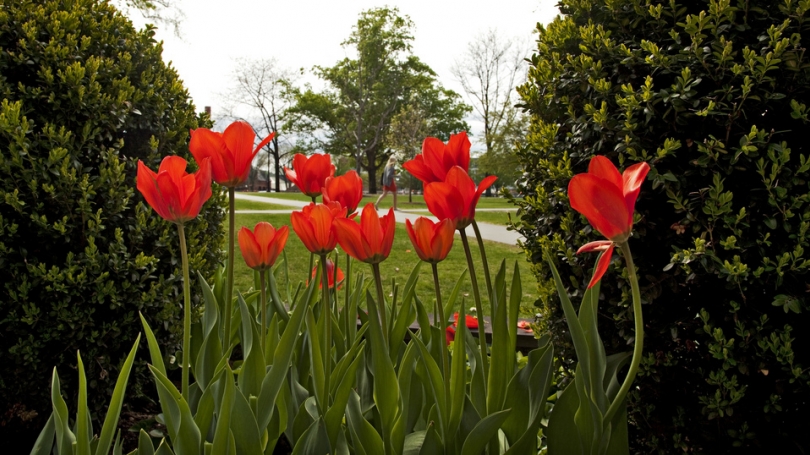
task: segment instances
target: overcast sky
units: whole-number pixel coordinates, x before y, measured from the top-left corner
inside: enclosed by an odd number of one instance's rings
[[[157,31],[157,39],[164,41],[164,60],[172,62],[199,110],[211,105],[214,118],[223,114],[221,96],[231,82],[235,58],[276,58],[281,66],[308,71],[315,65],[331,66],[348,55],[340,44],[348,37],[361,11],[380,6],[396,6],[401,14],[409,16],[415,25],[413,53],[438,73],[441,84],[463,94],[460,86],[449,72],[453,62],[462,55],[469,42],[489,29],[496,29],[505,37],[521,40],[531,47],[537,35],[533,32],[538,22],[546,24],[557,15],[556,0],[432,0],[393,1],[351,0],[334,1],[322,0],[292,0],[283,2],[263,0],[175,0],[185,15],[181,28],[181,38],[176,37],[172,30],[164,27]],[[137,13],[131,13],[136,25],[141,26],[145,23]],[[475,130],[475,121],[471,117],[470,122]],[[304,80],[314,81],[311,75]]]

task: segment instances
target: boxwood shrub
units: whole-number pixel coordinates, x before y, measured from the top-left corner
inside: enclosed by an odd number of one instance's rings
[[[631,446],[636,453],[807,453],[809,424],[810,266],[808,247],[810,220],[810,52],[810,1],[716,0],[709,1],[561,0],[561,16],[546,26],[537,26],[538,41],[526,84],[519,88],[524,107],[532,116],[528,145],[518,151],[524,168],[519,229],[526,238],[524,246],[539,280],[541,313],[555,341],[566,376],[574,360],[559,306],[542,253],[549,251],[557,263],[571,295],[582,295],[597,257],[575,254],[577,247],[601,237],[568,205],[567,185],[572,175],[586,171],[590,157],[603,154],[622,167],[645,160],[652,168],[637,205],[634,233],[630,243],[640,273],[646,331],[645,360],[629,400]],[[630,294],[622,261],[616,256],[601,286],[600,327],[609,353],[629,350],[633,335]]]
[[[64,390],[70,398],[75,392],[76,351],[81,350],[89,381],[91,409],[100,410],[109,399],[119,367],[140,330],[138,315],[141,311],[155,329],[165,352],[175,352],[180,344],[182,288],[176,229],[149,209],[135,189],[136,164],[139,158],[155,170],[164,156],[177,154],[190,158],[187,147],[189,129],[207,125],[208,120],[198,116],[175,70],[161,60],[162,49],[150,27],[139,31],[107,2],[88,0],[21,0],[0,3],[0,258],[0,430],[13,434],[27,426],[38,430],[50,413],[49,385],[52,369],[58,366]],[[215,195],[197,220],[188,224],[192,267],[210,277],[221,260],[222,224],[222,195]],[[130,380],[130,396],[145,387],[153,391],[145,370],[145,362],[141,362]]]

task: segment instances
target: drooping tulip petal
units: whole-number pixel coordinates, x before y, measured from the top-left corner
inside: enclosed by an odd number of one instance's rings
[[[615,244],[611,243],[611,244],[601,255],[598,260],[596,268],[592,277],[589,283],[588,288],[593,287],[602,277],[606,272],[610,263]]]
[[[252,127],[244,121],[236,121],[227,127],[224,133],[219,133],[203,128],[192,130],[189,148],[192,154],[198,162],[206,158],[211,159],[212,172],[214,181],[224,186],[232,188],[240,185],[246,181],[254,157],[276,134],[272,133],[254,147],[255,133]]]
[[[355,212],[363,196],[363,184],[362,179],[353,169],[340,176],[326,178],[322,191],[324,204],[334,201],[338,202],[347,209],[347,213],[351,214]]]
[[[337,219],[333,222],[338,242],[343,250],[352,257],[363,262],[374,264],[381,262],[389,256],[392,247],[395,229],[395,219],[392,207],[382,218],[377,214],[373,204],[369,203],[364,207],[359,224],[351,219]]]
[[[309,251],[318,255],[330,253],[335,248],[337,241],[332,225],[334,218],[344,218],[347,210],[335,201],[329,204],[316,204],[312,203],[306,206],[300,211],[294,211],[291,215],[291,221],[293,229]]]
[[[255,227],[253,231],[245,227],[241,228],[238,234],[238,239],[242,255],[248,267],[257,270],[266,270],[273,266],[286,243],[289,231],[288,227],[284,226],[277,230],[269,223],[265,222],[259,222]]]
[[[157,173],[150,170],[144,163],[139,160],[137,178],[137,187],[144,197],[147,203],[163,218],[177,224],[182,224],[197,217],[202,206],[211,197],[211,171],[210,160],[205,159],[200,162],[200,169],[194,174],[186,173],[187,160],[177,156],[170,156],[163,159]]]
[[[328,154],[314,154],[308,157],[302,154],[296,154],[293,158],[293,169],[284,168],[287,178],[298,187],[301,192],[313,198],[320,196],[327,178],[334,176],[335,167],[331,162],[331,156]]]

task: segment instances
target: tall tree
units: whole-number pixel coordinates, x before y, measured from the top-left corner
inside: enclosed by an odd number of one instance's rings
[[[429,136],[436,137],[444,141],[449,139],[450,134],[469,129],[469,125],[462,119],[473,109],[461,101],[459,95],[450,90],[433,87],[429,87],[424,90],[415,92],[400,111],[392,119],[386,139],[388,146],[399,158],[401,162],[413,159],[415,155],[419,153],[424,139]],[[409,175],[408,183],[409,189],[409,202],[412,202],[412,192],[419,185],[419,181]]]
[[[516,160],[508,152],[512,146],[509,142],[497,142],[513,136],[507,133],[519,124],[521,114],[514,109],[516,84],[522,83],[526,71],[525,58],[527,51],[518,41],[504,38],[495,30],[492,29],[471,41],[465,53],[451,68],[451,72],[461,85],[483,125],[483,137],[486,158],[479,162],[480,170],[488,174],[496,174],[503,179],[508,176],[498,174],[495,170]]]
[[[270,163],[274,163],[275,192],[280,191],[281,165],[284,153],[282,143],[285,139],[279,128],[287,118],[287,113],[293,101],[291,89],[298,75],[295,71],[281,67],[273,57],[264,59],[237,59],[233,76],[234,85],[222,96],[230,104],[228,117],[240,118],[239,113],[245,113],[248,120],[259,119],[251,122],[258,136],[263,137],[275,132],[276,136],[265,147],[268,159],[263,160],[268,176],[273,175],[270,171]]]
[[[131,15],[133,11],[137,11],[146,20],[157,25],[164,25],[170,27],[176,36],[181,36],[181,23],[185,18],[185,14],[178,4],[179,2],[175,0],[113,0],[113,4],[128,15]]]
[[[437,88],[435,73],[411,53],[413,22],[406,16],[400,16],[397,8],[375,8],[362,13],[349,38],[342,44],[355,55],[338,62],[334,67],[315,67],[315,73],[329,85],[324,92],[316,92],[309,88],[298,93],[294,110],[296,117],[289,122],[290,127],[303,135],[300,147],[352,156],[358,172],[365,168],[368,174],[370,192],[377,192],[377,171],[392,153],[385,140],[392,120],[403,108],[405,103],[416,93]],[[452,97],[443,102],[457,102]]]

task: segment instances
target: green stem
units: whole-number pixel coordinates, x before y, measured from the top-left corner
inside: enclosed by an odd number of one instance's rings
[[[383,295],[383,290],[379,265],[379,263],[372,264],[372,268],[376,285],[378,301],[378,311],[382,330],[385,342],[388,343],[388,325],[385,301]]]
[[[486,336],[484,324],[484,314],[481,301],[479,289],[475,272],[473,259],[470,251],[469,242],[464,229],[459,229],[459,231],[467,260],[471,282],[478,320],[478,336],[483,366],[483,373],[485,378],[488,377],[488,363]]]
[[[188,402],[189,398],[189,380],[190,346],[191,316],[190,299],[190,286],[189,269],[187,249],[183,224],[178,224],[181,257],[183,272],[184,309],[183,328],[182,363],[182,373],[181,392],[184,399]]]
[[[487,258],[482,236],[481,236],[479,228],[476,221],[473,220],[472,224],[479,248],[482,260],[488,296],[491,306],[491,316],[494,320],[495,308],[492,295],[492,287]]]
[[[633,311],[635,326],[635,343],[630,367],[623,383],[615,398],[608,408],[603,421],[609,423],[622,404],[637,374],[642,357],[644,332],[644,328],[640,292],[632,255],[629,246],[628,242],[622,242],[619,246],[625,259],[632,291],[633,305]]]
[[[261,321],[260,342],[261,349],[263,354],[266,354],[266,345],[267,317],[267,304],[265,276],[266,270],[260,270],[261,301]],[[272,270],[269,271],[272,273]]]
[[[330,389],[331,363],[332,331],[332,310],[330,302],[330,290],[328,284],[327,255],[321,253],[320,258],[322,271],[321,276],[321,292],[322,302],[321,317],[325,318],[324,331],[322,345],[322,354],[324,359],[325,387],[327,396],[324,405],[326,409],[329,405],[329,401],[328,397]]]
[[[444,311],[439,280],[437,265],[436,263],[431,263],[433,275],[437,304],[437,321],[441,323],[438,325],[443,335],[446,330],[447,326],[447,320]],[[450,372],[448,356],[447,343],[440,343],[442,354],[442,370],[445,386],[445,395],[449,401],[450,395]]]
[[[235,187],[228,188],[229,196],[229,232],[228,243],[227,276],[225,302],[223,317],[224,322],[223,350],[227,352],[230,348],[232,303],[233,291],[234,246],[235,224]]]
[[[343,310],[345,314],[346,328],[345,326],[346,344],[345,346],[347,351],[349,350],[354,341],[355,340],[348,335],[351,333],[350,328],[351,323],[357,325],[357,314],[349,314],[348,311],[350,307],[349,301],[350,299],[351,277],[351,271],[352,257],[346,254],[347,261],[346,266],[346,272],[344,275],[344,284],[345,294]],[[336,289],[336,301],[337,299],[337,282],[335,283]],[[336,262],[335,272],[337,273],[337,264]],[[336,255],[336,259],[340,258]]]

